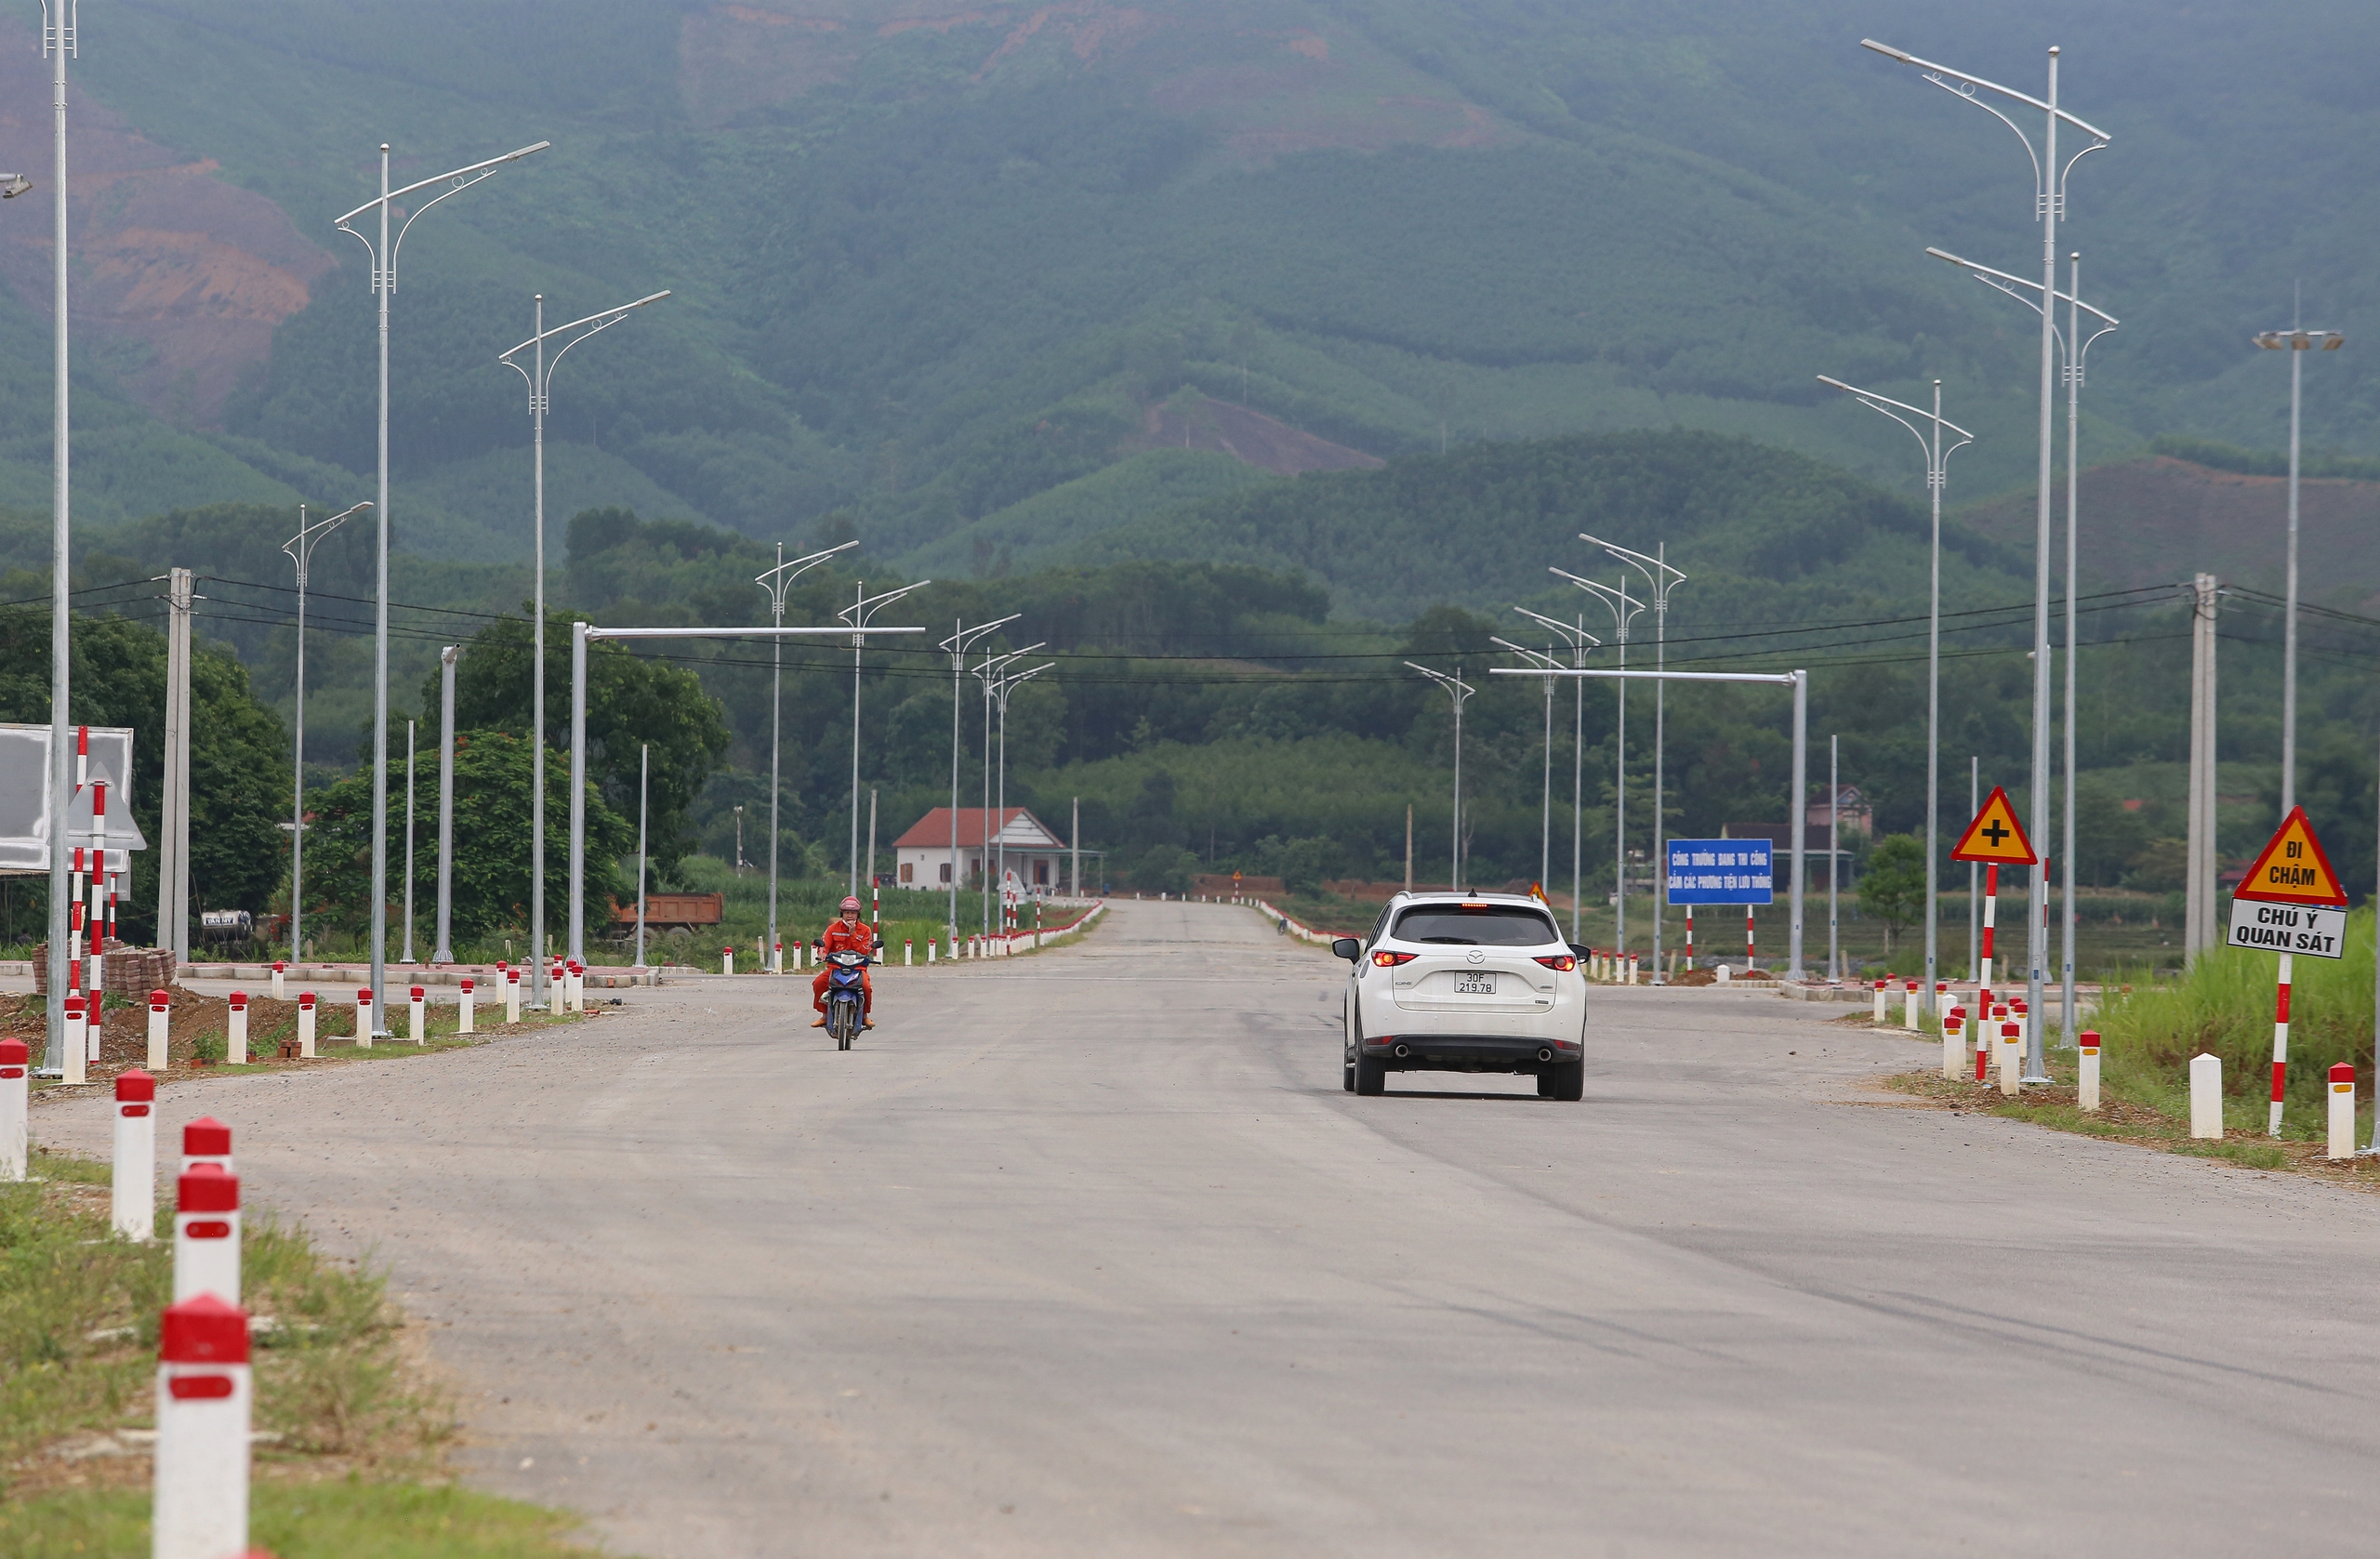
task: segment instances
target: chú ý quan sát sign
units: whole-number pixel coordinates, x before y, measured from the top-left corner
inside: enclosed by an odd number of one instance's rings
[[[2281,904],[2235,897],[2232,901],[2227,942],[2229,946],[2337,959],[2343,957],[2347,918],[2346,909]]]

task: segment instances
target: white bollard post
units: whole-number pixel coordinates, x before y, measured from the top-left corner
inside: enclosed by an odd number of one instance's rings
[[[410,1037],[417,1046],[426,1044],[426,989],[419,985],[409,986],[408,997]]]
[[[467,976],[459,980],[458,1016],[458,1034],[469,1035],[475,1032],[474,1016],[474,979]]]
[[[572,959],[565,967],[566,1009],[572,1013],[583,1013],[585,1009],[584,995],[585,965]]]
[[[2083,1031],[2077,1036],[2080,1056],[2078,1066],[2078,1108],[2083,1113],[2096,1113],[2100,1107],[2100,1036],[2095,1031]]]
[[[2013,1016],[2019,1025],[2021,1039],[2026,1048],[2030,1050],[2033,1018],[2024,998],[2015,997],[2010,1004]]]
[[[231,1133],[228,1125],[210,1116],[203,1116],[187,1123],[183,1130],[183,1146],[178,1174],[187,1174],[199,1166],[211,1166],[227,1174],[235,1173],[231,1155]]]
[[[285,999],[285,960],[275,960],[272,966],[271,985],[270,990],[271,998],[275,1000]]]
[[[148,1072],[131,1068],[114,1078],[114,1118],[111,1186],[111,1215],[113,1231],[136,1242],[144,1242],[152,1237],[154,1216],[155,1134],[154,1103],[156,1081]]]
[[[147,1065],[153,1072],[164,1072],[169,1066],[170,994],[165,988],[156,988],[150,994],[147,1030]]]
[[[0,1037],[0,1182],[23,1182],[29,1174],[27,1117],[31,1067],[29,1047],[21,1040]]]
[[[77,1086],[87,1080],[87,1039],[86,1019],[86,998],[79,994],[70,994],[64,997],[63,1082]]]
[[[371,1049],[373,1044],[374,994],[368,984],[360,984],[357,989],[354,1007],[354,1043],[361,1048]]]
[[[1942,1076],[1947,1080],[1958,1080],[1964,1069],[1965,1060],[1964,1014],[1961,1009],[1953,1008],[1944,1015],[1941,1027],[1942,1042]]]
[[[2225,1136],[2220,1058],[2211,1053],[2203,1052],[2192,1058],[2189,1066],[2190,1103],[2190,1134],[2193,1139],[2221,1140]]]
[[[2001,1024],[2000,1089],[2004,1097],[2018,1095],[2022,1068],[2023,1035],[2022,1024],[2010,1020]]]
[[[247,1315],[209,1294],[172,1305],[163,1314],[156,1392],[152,1559],[229,1559],[247,1552],[252,1391]]]
[[[914,939],[905,938],[904,948],[904,967],[914,967]]]
[[[1907,1031],[1917,1032],[1921,1030],[1920,1014],[1921,1009],[1919,997],[1920,983],[1914,980],[1906,982],[1903,1018],[1903,1026]]]
[[[239,1302],[241,1279],[241,1225],[238,1178],[209,1163],[185,1171],[178,1180],[173,1264],[173,1297],[177,1303],[209,1293],[235,1307]]]
[[[1718,984],[1727,984],[1731,983],[1732,974],[1731,966],[1722,963],[1715,966],[1716,980]]]
[[[2355,1156],[2356,1116],[2354,1068],[2350,1064],[2339,1063],[2329,1069],[2328,1081],[2327,1157],[2331,1159],[2349,1159]]]
[[[722,947],[722,973],[726,975],[734,975],[734,958],[732,945]]]
[[[568,975],[563,961],[557,958],[552,961],[549,973],[549,1016],[562,1016],[566,1010]]]
[[[517,969],[506,970],[505,990],[505,1022],[509,1024],[517,1024],[521,1022],[522,1007],[522,987],[521,971]]]
[[[927,963],[930,967],[934,965],[937,960],[938,940],[929,938],[927,948]]]
[[[300,1058],[311,1059],[316,1055],[316,994],[311,991],[300,992],[297,1023],[297,1037]]]
[[[235,989],[228,997],[226,1064],[247,1065],[248,1031],[247,995]]]
[[[1887,1023],[1888,982],[1881,979],[1874,982],[1872,1022],[1876,1026],[1882,1027]]]

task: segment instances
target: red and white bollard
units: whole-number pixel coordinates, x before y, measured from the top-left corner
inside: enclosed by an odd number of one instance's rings
[[[156,1401],[152,1559],[231,1559],[247,1553],[252,1394],[248,1318],[240,1309],[208,1294],[166,1308],[161,1327]]]
[[[248,1030],[248,998],[245,991],[233,990],[228,997],[226,1064],[244,1065],[247,1064]]]
[[[313,991],[300,992],[298,1004],[297,1035],[300,1058],[311,1059],[316,1055],[316,1019],[317,997]]]
[[[2011,1014],[2019,1025],[2020,1037],[2029,1051],[2033,1021],[2026,999],[2022,997],[2013,997],[2010,1003]]]
[[[1914,980],[1905,982],[1903,1025],[1909,1032],[1916,1032],[1921,1028],[1919,994],[1920,983]]]
[[[468,1035],[474,1032],[474,980],[467,975],[459,980],[458,1012],[458,1034]]]
[[[130,1239],[144,1242],[152,1237],[154,1219],[155,1141],[154,1101],[157,1082],[150,1073],[131,1068],[114,1078],[115,1098],[111,1190],[111,1216],[113,1231]]]
[[[929,937],[927,947],[927,966],[932,967],[936,965],[938,950],[940,945],[940,940]]]
[[[1685,966],[1689,971],[1695,968],[1693,906],[1689,905],[1686,906],[1685,922]]]
[[[2354,1068],[2350,1064],[2339,1063],[2330,1068],[2328,1078],[2327,1158],[2346,1159],[2355,1157],[2356,1115]]]
[[[22,1182],[28,1176],[28,1142],[27,1116],[31,1067],[29,1048],[21,1039],[0,1039],[0,1182]]]
[[[734,957],[732,945],[722,946],[722,974],[733,975],[734,971]]]
[[[782,975],[786,971],[784,942],[779,938],[774,942],[768,971]]]
[[[1757,968],[1756,958],[1756,932],[1754,906],[1747,905],[1746,909],[1746,967],[1748,971]]]
[[[276,959],[272,966],[270,992],[272,999],[278,1000],[285,999],[285,960]]]
[[[170,992],[158,987],[150,994],[147,1027],[147,1064],[152,1071],[163,1072],[169,1067],[170,1010],[171,1006]]]
[[[505,972],[505,1009],[507,1024],[516,1024],[521,1022],[522,1009],[522,991],[521,971],[517,969],[508,969]]]
[[[235,1306],[239,1303],[241,1278],[241,1227],[238,1178],[209,1163],[185,1172],[178,1178],[172,1292],[177,1304],[206,1293]]]
[[[2100,1107],[2100,1036],[2095,1031],[2082,1031],[2078,1037],[2080,1057],[2078,1064],[2078,1108],[2083,1113],[2096,1113]]]
[[[87,1079],[86,1002],[83,996],[76,992],[64,997],[63,1081],[71,1085],[81,1085]]]
[[[411,985],[408,996],[410,1037],[417,1046],[426,1044],[426,989],[419,985]]]
[[[359,985],[356,991],[354,1011],[354,1040],[359,1047],[368,1049],[372,1048],[374,1029],[374,994],[367,983]]]
[[[1944,1013],[1941,1024],[1942,1050],[1942,1076],[1947,1080],[1957,1080],[1962,1075],[1965,1066],[1964,1016],[1962,1009],[1954,1007]]]
[[[914,939],[905,937],[904,949],[904,967],[912,967],[914,963]]]
[[[2001,1024],[2002,1039],[1999,1079],[2000,1089],[2005,1097],[2018,1094],[2022,1070],[2023,1029],[2019,1023],[2012,1020]]]
[[[1880,979],[1874,982],[1872,1024],[1880,1028],[1888,1023],[1888,981]]]
[[[551,960],[549,971],[548,998],[548,1009],[549,1015],[558,1016],[564,1012],[566,1005],[566,974],[563,961],[558,958]]]
[[[235,1173],[231,1154],[231,1132],[228,1125],[210,1116],[202,1116],[186,1124],[183,1130],[182,1155],[178,1173],[187,1174],[202,1165],[214,1167],[228,1174]]]
[[[2288,951],[2280,953],[2277,984],[2277,997],[2268,1118],[2268,1136],[2279,1137],[2282,1121],[2294,955]]]
[[[566,1009],[573,1013],[583,1013],[585,1007],[584,994],[585,984],[585,965],[574,959],[565,964],[566,996]]]

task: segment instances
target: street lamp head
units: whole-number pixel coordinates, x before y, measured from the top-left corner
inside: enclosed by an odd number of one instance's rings
[[[2344,344],[2344,334],[2338,331],[2294,329],[2285,331],[2268,331],[2259,333],[2251,338],[2254,344],[2266,350],[2281,350],[2285,348],[2296,350],[2336,350]]]
[[[13,198],[27,192],[33,188],[32,180],[21,173],[0,173],[0,199]]]
[[[1905,51],[1871,39],[1861,39],[1861,46],[1904,63],[1914,63],[1914,58]]]

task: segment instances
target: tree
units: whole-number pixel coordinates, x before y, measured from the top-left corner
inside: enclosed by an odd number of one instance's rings
[[[596,641],[588,644],[587,727],[589,777],[612,810],[633,819],[638,804],[641,746],[652,744],[648,849],[659,872],[668,875],[697,843],[687,826],[687,813],[731,743],[721,707],[692,670],[641,658],[617,642]],[[527,618],[506,617],[480,631],[466,647],[456,670],[457,731],[502,731],[526,740],[531,721],[534,653]],[[566,770],[570,716],[570,613],[552,611],[547,627],[547,743]],[[423,683],[424,708],[439,707],[438,671],[432,670]]]
[[[1875,844],[1858,887],[1861,909],[1884,921],[1886,929],[1886,954],[1889,958],[1896,933],[1924,913],[1926,863],[1923,844],[1914,835],[1901,834],[1885,837]]]
[[[453,931],[459,939],[526,925],[531,864],[531,752],[525,741],[509,732],[482,730],[458,733],[455,773],[456,848],[452,879]],[[318,794],[307,856],[309,892],[321,892],[355,925],[368,905],[370,789],[368,768]],[[634,823],[611,808],[590,780],[585,839],[585,914],[590,930],[609,924],[611,901],[626,890],[616,863],[635,850]],[[549,926],[567,925],[569,779],[566,754],[548,752],[546,888]],[[392,905],[403,900],[404,772],[402,759],[390,763],[389,853]],[[436,850],[416,852],[414,897],[425,922],[436,898]],[[416,815],[436,817],[437,774],[433,765],[416,765]]]

